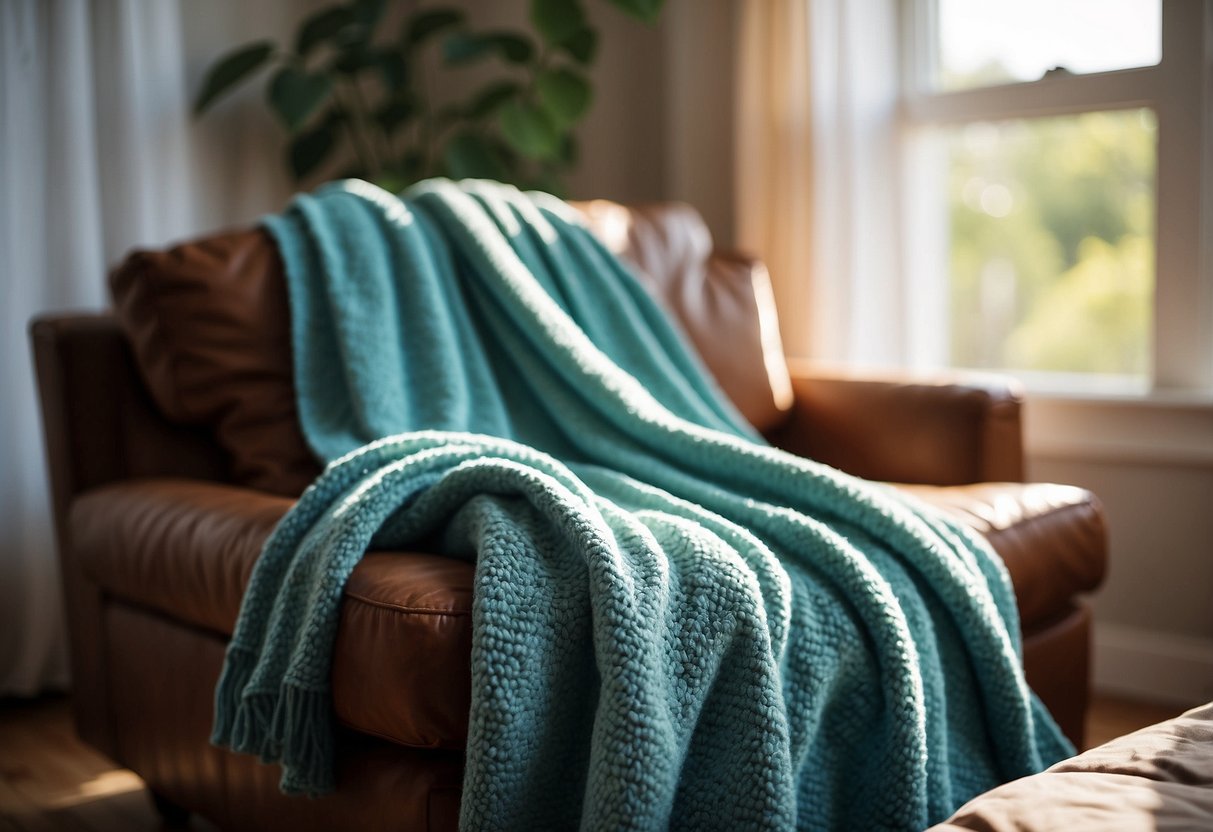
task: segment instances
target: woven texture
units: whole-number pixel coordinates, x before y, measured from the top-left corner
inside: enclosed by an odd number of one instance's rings
[[[283,253],[289,283],[300,415],[307,440],[328,467],[273,533],[253,573],[216,696],[215,742],[283,764],[283,790],[318,794],[332,787],[333,729],[327,682],[342,586],[364,550],[420,547],[476,562],[470,723],[461,820],[464,829],[918,829],[944,818],[973,795],[1067,756],[1070,749],[1021,676],[1014,598],[1004,568],[978,537],[890,490],[770,448],[734,413],[658,307],[562,202],[491,183],[433,180],[396,197],[360,181],[331,184],[266,221]]]

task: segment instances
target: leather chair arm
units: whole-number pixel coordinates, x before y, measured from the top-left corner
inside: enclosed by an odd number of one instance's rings
[[[173,426],[160,417],[140,379],[128,345],[115,320],[107,314],[44,315],[31,321],[30,334],[40,397],[54,516],[57,530],[67,623],[70,637],[75,720],[78,733],[96,747],[114,756],[118,748],[109,715],[105,663],[103,599],[100,589],[86,577],[72,548],[69,510],[75,496],[92,487],[132,477],[174,473],[204,479],[222,479],[227,458],[204,431]]]
[[[867,479],[931,485],[956,485],[996,481],[1022,481],[1024,476],[1020,391],[1009,378],[980,375],[950,375],[938,377],[876,375],[822,370],[806,361],[790,361],[795,405],[786,423],[767,437],[775,445]]]
[[[407,746],[458,749],[466,743],[470,689],[471,616],[474,568],[469,560],[412,550],[370,552],[356,565],[347,583],[333,655],[332,690],[335,717],[347,727]],[[243,487],[176,478],[127,479],[87,491],[73,501],[70,517],[74,555],[88,584],[104,592],[109,605],[157,612],[165,619],[226,638],[233,630],[249,578],[267,538],[294,501]]]
[[[226,480],[227,457],[205,430],[177,426],[166,421],[154,405],[138,373],[130,348],[115,319],[109,313],[40,315],[29,324],[40,396],[55,515],[61,530],[71,498],[83,491],[119,479],[150,476],[181,476],[214,481]]]
[[[295,501],[242,487],[181,478],[133,478],[115,482],[86,491],[73,500],[69,516],[70,550],[88,581],[102,588],[111,597],[142,606],[225,636],[231,634],[249,577],[265,541]]]

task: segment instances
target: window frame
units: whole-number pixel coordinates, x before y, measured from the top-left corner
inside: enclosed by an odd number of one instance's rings
[[[1155,283],[1151,365],[1145,393],[1149,395],[1183,391],[1213,394],[1213,102],[1213,0],[1162,0],[1161,59],[1158,65],[1086,74],[1051,73],[1039,80],[948,91],[931,90],[937,45],[937,0],[904,0],[899,4],[902,78],[896,126],[904,167],[902,219],[905,224],[905,288],[909,364],[939,365],[945,328],[947,275],[932,274],[926,264],[943,262],[938,251],[914,250],[939,229],[909,201],[934,186],[920,175],[932,162],[914,156],[927,151],[915,138],[926,128],[967,123],[1149,107],[1158,121],[1155,207]],[[1083,377],[1022,373],[1029,389],[1093,392],[1110,389],[1095,376]]]

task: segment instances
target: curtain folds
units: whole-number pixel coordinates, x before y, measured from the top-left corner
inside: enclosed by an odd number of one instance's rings
[[[897,0],[742,0],[738,48],[735,188],[740,246],[761,255],[770,266],[786,349],[790,355],[856,363],[895,363],[902,349],[899,255],[902,244],[897,233],[899,178],[895,131],[898,90]]]
[[[222,51],[260,34],[280,34],[310,7],[308,0],[276,0],[254,4],[190,4],[175,0],[0,0],[0,295],[0,532],[0,695],[26,696],[67,686],[66,649],[41,433],[27,332],[30,317],[45,310],[104,308],[106,269],[134,245],[154,246],[225,224],[245,222],[281,204],[291,190],[275,160],[280,136],[259,104],[239,94],[202,122],[193,123],[188,108],[201,71]]]
[[[813,242],[811,233],[813,174],[809,139],[812,127],[808,41],[808,3],[803,0],[772,0],[742,3],[738,61],[736,159],[737,240],[741,249],[759,254],[769,268],[786,352],[791,355],[809,355],[815,352],[808,314],[815,282],[812,278]]]
[[[102,288],[94,270],[102,261],[97,155],[90,139],[96,130],[91,91],[92,50],[88,6],[31,0],[6,0],[0,7],[0,172],[4,186],[0,194],[0,289],[0,329],[4,358],[0,368],[0,471],[4,493],[0,513],[0,694],[31,695],[44,688],[66,685],[66,658],[42,449],[27,336],[27,321],[36,312],[51,306],[96,307],[102,305]]]

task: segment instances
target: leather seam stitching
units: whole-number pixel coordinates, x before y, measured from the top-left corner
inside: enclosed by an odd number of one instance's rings
[[[467,617],[471,615],[471,610],[448,610],[433,608],[412,607],[394,603],[375,600],[359,594],[346,591],[346,598],[370,606],[407,614],[443,616],[462,617]]]

